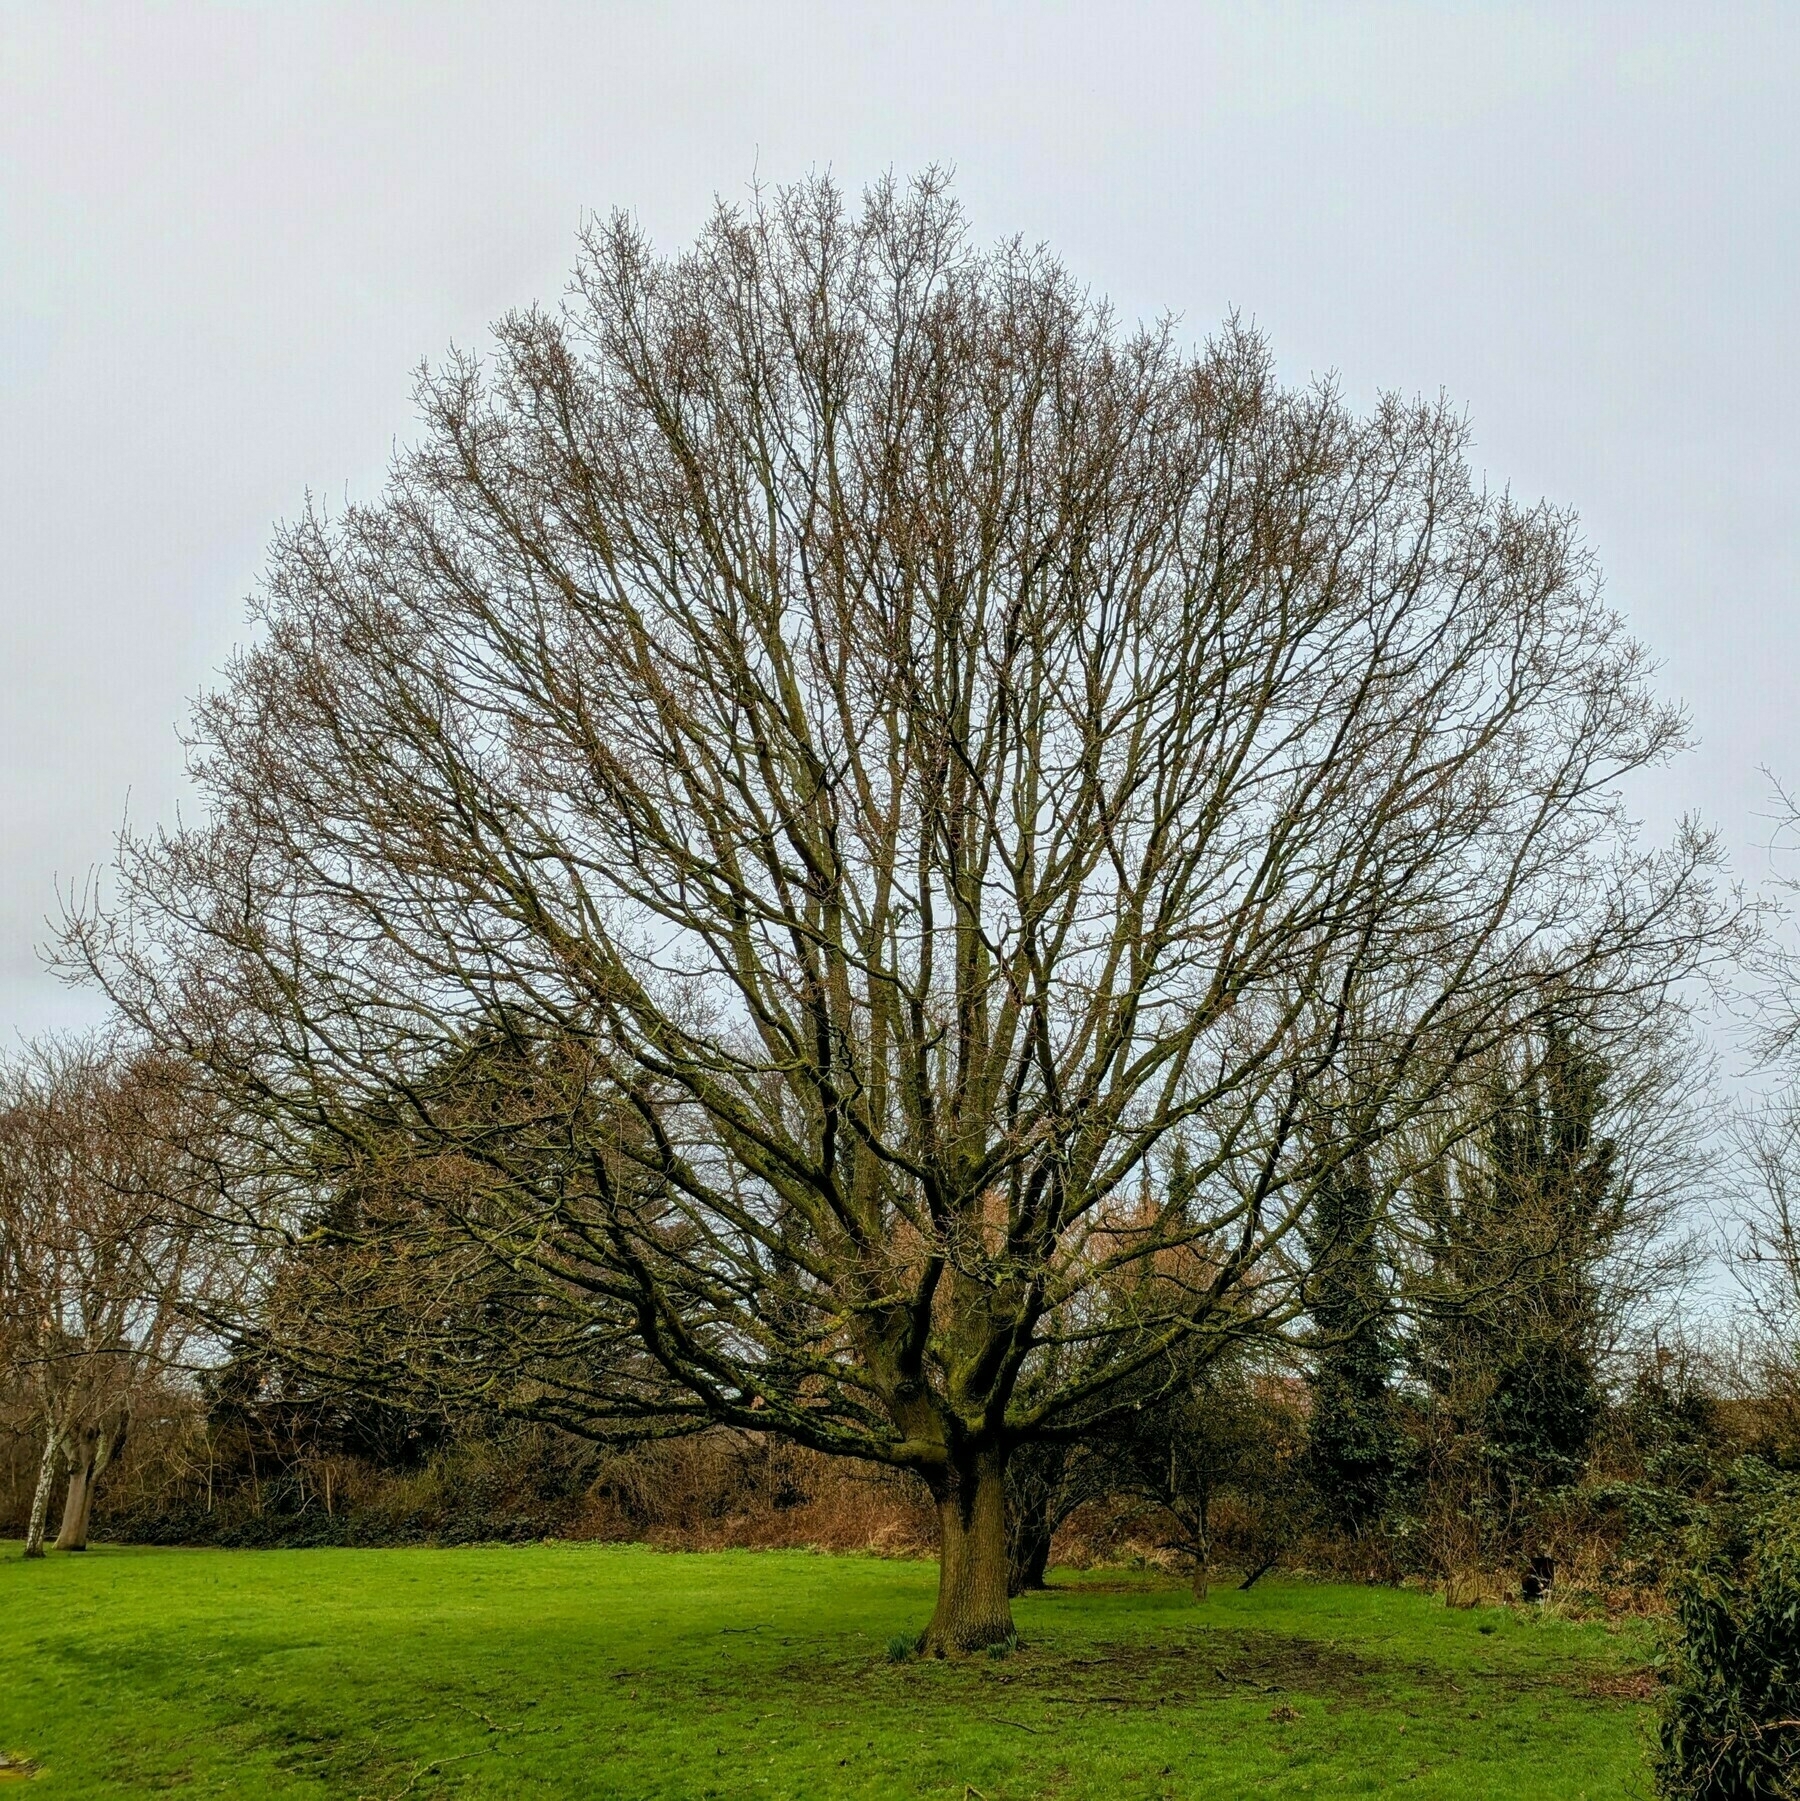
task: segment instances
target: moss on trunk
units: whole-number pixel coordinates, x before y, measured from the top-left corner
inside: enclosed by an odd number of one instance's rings
[[[1006,1642],[1015,1635],[1010,1608],[1003,1452],[990,1448],[954,1462],[934,1487],[940,1517],[940,1579],[936,1608],[921,1644],[921,1653],[931,1656],[964,1655]]]

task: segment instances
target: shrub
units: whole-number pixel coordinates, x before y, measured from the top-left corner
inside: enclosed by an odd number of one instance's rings
[[[1687,1563],[1673,1584],[1679,1634],[1662,1721],[1657,1769],[1658,1791],[1672,1801],[1790,1801],[1800,1796],[1800,1480],[1747,1460],[1736,1468],[1729,1491],[1689,1534]]]

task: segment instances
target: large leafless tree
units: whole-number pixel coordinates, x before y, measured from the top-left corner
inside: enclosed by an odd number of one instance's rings
[[[1042,251],[974,249],[943,181],[933,175],[850,206],[824,181],[721,210],[688,254],[662,259],[624,218],[589,233],[567,303],[506,319],[487,358],[458,356],[420,382],[424,429],[377,504],[300,521],[276,543],[250,647],[196,714],[202,827],[123,843],[114,908],[72,922],[70,951],[155,1041],[198,1060],[240,1111],[244,1206],[260,1220],[318,1217],[319,1154],[376,1160],[371,1107],[483,1172],[470,1228],[561,1317],[624,1308],[664,1372],[713,1417],[918,1472],[941,1507],[942,1581],[928,1646],[968,1650],[1009,1633],[1001,1495],[1013,1446],[1089,1426],[1171,1351],[1292,1307],[1280,1254],[1323,1138],[1300,1123],[1352,1068],[1361,1143],[1429,1109],[1538,988],[1657,987],[1687,970],[1711,919],[1703,838],[1636,851],[1616,784],[1677,749],[1683,730],[1610,610],[1569,515],[1484,491],[1465,463],[1465,425],[1442,405],[1387,400],[1362,418],[1329,385],[1283,388],[1260,338],[1235,324],[1194,350],[1171,323],[1127,330]],[[498,1134],[430,1073],[497,1034],[530,1075]]]

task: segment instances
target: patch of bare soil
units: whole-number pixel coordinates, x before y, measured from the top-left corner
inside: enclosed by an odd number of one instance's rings
[[[870,1663],[859,1678],[874,1692],[943,1693],[947,1684],[968,1700],[978,1698],[1099,1707],[1153,1708],[1233,1695],[1284,1696],[1299,1694],[1346,1701],[1363,1698],[1384,1668],[1335,1645],[1284,1634],[1214,1629],[1201,1635],[1098,1642],[1065,1654],[1030,1644],[1004,1659],[977,1657],[945,1664],[933,1662]],[[785,1668],[783,1677],[803,1686],[817,1682],[824,1672],[811,1660]],[[840,1683],[846,1673],[840,1667],[832,1676]]]
[[[1661,1682],[1655,1669],[1648,1666],[1620,1671],[1610,1671],[1573,1678],[1580,1692],[1590,1699],[1639,1703],[1655,1700],[1661,1689]]]
[[[1365,1695],[1372,1679],[1383,1673],[1380,1666],[1334,1644],[1284,1634],[1216,1628],[1194,1638],[1098,1642],[1078,1655],[1025,1655],[1018,1660],[1020,1680],[1068,1691],[1067,1698],[1149,1705],[1245,1691],[1269,1695],[1306,1694],[1325,1698],[1354,1699]],[[1002,1678],[1012,1673],[1006,1664],[997,1672]]]
[[[1370,1659],[1335,1643],[1280,1633],[1214,1628],[1197,1633],[1097,1642],[1064,1652],[1033,1643],[1004,1658],[977,1657],[953,1661],[868,1662],[858,1671],[807,1660],[781,1670],[783,1680],[808,1689],[827,1682],[840,1689],[847,1681],[873,1699],[957,1698],[963,1706],[1003,1708],[1016,1702],[1027,1719],[1001,1718],[1000,1723],[1041,1730],[1028,1722],[1049,1716],[1036,1710],[1059,1706],[1145,1710],[1230,1698],[1265,1698],[1278,1707],[1299,1696],[1339,1705],[1368,1704],[1393,1687],[1494,1700],[1554,1688],[1596,1702],[1639,1704],[1655,1695],[1657,1679],[1651,1670],[1452,1670],[1428,1663]]]

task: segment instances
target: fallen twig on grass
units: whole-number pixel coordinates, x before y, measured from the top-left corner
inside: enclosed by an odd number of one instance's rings
[[[412,1772],[406,1784],[386,1801],[400,1801],[414,1789],[422,1776],[434,1773],[448,1763],[467,1760],[482,1755],[481,1750],[468,1753],[448,1755],[413,1767]],[[381,1797],[369,1796],[360,1796],[357,1801],[381,1801]]]
[[[507,1725],[496,1722],[488,1713],[458,1702],[460,1709],[483,1722],[491,1732],[498,1734],[519,1731],[523,1725],[522,1721]]]
[[[1214,1672],[1220,1681],[1229,1685],[1247,1687],[1263,1694],[1278,1694],[1284,1692],[1279,1685],[1262,1683],[1248,1677],[1238,1677],[1230,1675],[1220,1666],[1214,1665]]]

